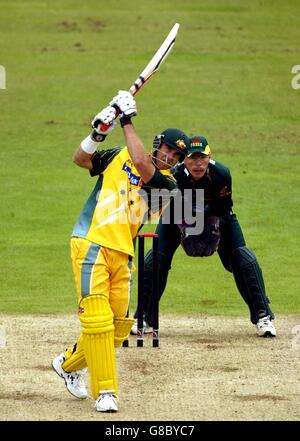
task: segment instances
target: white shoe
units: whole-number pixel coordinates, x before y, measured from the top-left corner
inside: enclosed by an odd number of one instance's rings
[[[257,330],[257,334],[261,337],[275,337],[276,335],[276,330],[270,318],[270,316],[266,316],[260,319],[259,319],[256,325]]]
[[[103,412],[116,412],[118,411],[118,407],[117,402],[118,404],[119,398],[113,393],[114,392],[109,390],[107,391],[102,391],[99,396],[95,403],[95,407],[96,411]]]
[[[85,399],[88,395],[87,391],[82,375],[86,370],[86,369],[70,372],[66,372],[62,367],[63,362],[64,364],[65,358],[64,353],[62,353],[53,360],[52,366],[55,371],[60,377],[64,379],[67,390],[74,396],[79,399]]]
[[[153,332],[153,327],[151,327],[144,319],[143,321],[143,330],[144,334],[151,333]],[[138,331],[137,320],[136,318],[135,321],[130,333],[133,335],[137,335]]]

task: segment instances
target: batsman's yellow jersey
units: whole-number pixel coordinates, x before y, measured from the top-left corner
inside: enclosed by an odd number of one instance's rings
[[[85,205],[73,230],[72,236],[84,238],[98,245],[116,250],[131,256],[134,255],[133,239],[136,235],[140,227],[151,215],[148,196],[150,188],[164,188],[170,190],[176,189],[176,182],[168,171],[156,171],[150,182],[145,185],[142,181],[130,157],[127,147],[122,147],[96,152],[92,159],[93,165],[92,176],[99,175],[96,185]]]

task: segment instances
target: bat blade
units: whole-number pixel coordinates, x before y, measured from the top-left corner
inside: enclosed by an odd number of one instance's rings
[[[175,43],[176,37],[180,26],[177,22],[172,28],[168,35],[162,44],[153,57],[133,84],[128,91],[134,96],[142,87],[154,74],[160,67],[163,62],[167,57],[172,49]],[[108,129],[109,125],[102,124],[99,128],[103,131]],[[120,113],[119,109],[116,108],[116,119]]]
[[[167,57],[172,49],[175,43],[176,37],[180,26],[177,22],[173,27],[164,41],[153,57],[133,84],[129,90],[132,95],[135,95],[141,88],[153,75],[160,67],[163,62]]]

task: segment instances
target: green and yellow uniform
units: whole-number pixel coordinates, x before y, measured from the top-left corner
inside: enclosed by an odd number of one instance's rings
[[[176,182],[169,172],[156,170],[151,180],[145,185],[142,181],[126,147],[96,152],[92,158],[93,168],[90,172],[91,176],[99,175],[96,185],[83,208],[72,234],[71,245],[71,255],[79,305],[79,315],[82,325],[82,333],[76,345],[66,350],[66,360],[63,365],[63,369],[68,372],[78,370],[88,365],[90,370],[93,396],[96,399],[102,390],[111,390],[117,392],[117,386],[114,351],[114,347],[118,346],[127,338],[132,326],[132,320],[126,317],[129,301],[131,266],[134,253],[133,239],[142,225],[152,215],[147,196],[152,188],[165,188],[169,190],[176,188]]]

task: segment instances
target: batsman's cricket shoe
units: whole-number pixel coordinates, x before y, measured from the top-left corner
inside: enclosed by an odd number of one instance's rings
[[[102,391],[99,396],[95,403],[95,407],[96,411],[103,412],[117,412],[118,410],[118,404],[119,398],[115,395],[113,391],[109,390],[105,391]]]
[[[259,319],[256,325],[257,331],[258,336],[263,337],[275,337],[276,335],[276,330],[269,315],[264,317]]]
[[[85,399],[88,395],[86,387],[83,378],[83,374],[86,370],[86,369],[70,372],[66,372],[62,367],[63,362],[64,364],[65,358],[64,353],[62,353],[53,360],[52,366],[54,370],[60,377],[64,379],[67,390],[74,396],[79,399]]]
[[[153,327],[151,326],[144,320],[143,323],[143,330],[144,334],[151,333],[153,332]],[[135,321],[130,333],[133,335],[137,335],[138,331],[137,320],[136,318]]]

